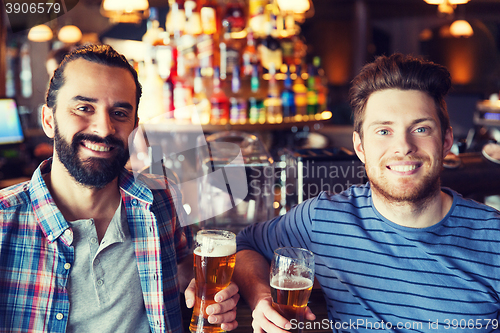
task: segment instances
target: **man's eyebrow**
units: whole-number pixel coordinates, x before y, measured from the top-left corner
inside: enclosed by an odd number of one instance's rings
[[[75,96],[71,99],[74,101],[90,102],[94,103],[98,101],[98,99],[94,98],[87,97],[80,95],[76,95],[78,96]]]
[[[80,95],[77,95],[72,98],[73,101],[77,101],[93,103],[97,103],[98,101],[98,99],[97,98],[93,98]],[[135,108],[130,103],[126,102],[115,102],[117,103],[113,104],[113,107],[119,108],[123,108],[128,110],[132,110]]]
[[[436,123],[436,121],[434,118],[430,117],[422,117],[424,118],[420,118],[413,120],[411,124],[414,125],[428,121]],[[395,123],[392,121],[387,120],[385,121],[379,120],[381,121],[374,121],[368,124],[368,127],[382,125],[391,125]]]

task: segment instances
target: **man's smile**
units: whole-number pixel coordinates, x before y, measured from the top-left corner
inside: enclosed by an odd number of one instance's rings
[[[106,145],[102,144],[99,144],[87,141],[83,141],[82,144],[82,145],[88,149],[98,152],[108,152],[114,148],[111,146]]]

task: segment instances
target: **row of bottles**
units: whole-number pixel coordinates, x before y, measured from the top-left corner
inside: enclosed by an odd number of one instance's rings
[[[276,22],[281,21],[275,0],[250,0],[247,8],[243,0],[226,0],[223,7],[215,0],[169,0],[170,9],[166,19],[166,30],[160,28],[158,12],[152,7],[147,31],[143,38],[145,50],[144,61],[136,63],[144,94],[139,110],[140,117],[143,121],[162,115],[167,118],[208,124],[277,123],[315,115],[326,109],[326,81],[317,56],[311,64],[306,64],[306,47],[304,41],[288,23],[288,30]]]

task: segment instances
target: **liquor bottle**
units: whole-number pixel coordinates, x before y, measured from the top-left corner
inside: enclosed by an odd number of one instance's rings
[[[202,34],[198,37],[197,46],[199,65],[201,69],[201,75],[204,77],[213,77],[213,68],[216,64],[220,63],[218,46],[219,42],[220,22],[220,18],[219,11],[216,0],[199,0],[198,4],[200,11]]]
[[[152,62],[144,63],[142,72],[145,74],[141,75],[142,81],[141,83],[142,87],[142,101],[139,105],[138,113],[139,117],[142,121],[147,121],[164,114],[163,103],[163,81],[159,75],[158,72],[155,61],[150,61]]]
[[[247,36],[247,42],[245,47],[242,53],[242,72],[244,76],[252,76],[253,66],[259,64],[259,55],[256,48],[254,36],[253,32],[249,29]]]
[[[249,107],[248,116],[250,124],[262,123],[262,124],[266,122],[266,114],[265,109],[263,104],[262,91],[260,87],[260,79],[258,67],[259,66],[255,65],[253,67],[251,79],[250,83],[251,87],[251,94],[249,98]]]
[[[266,110],[267,121],[270,123],[281,123],[283,119],[282,106],[281,96],[279,87],[275,77],[276,73],[275,67],[274,63],[270,62],[269,74],[270,76],[268,86],[268,95],[264,103]]]
[[[191,75],[187,74],[189,73],[186,69],[185,59],[179,56],[177,60],[177,76],[174,80],[173,96],[174,110],[174,118],[179,120],[186,121],[191,121],[192,115],[192,108],[190,107],[193,103],[192,99],[193,93],[193,89],[190,79]]]
[[[287,74],[284,83],[284,88],[281,95],[282,102],[283,116],[285,121],[291,121],[295,115],[296,111],[295,102],[295,96],[294,92],[292,88],[292,83],[290,67],[288,67]]]
[[[321,67],[321,58],[317,56],[313,58],[313,64],[315,68],[315,81],[316,89],[318,92],[318,97],[319,113],[327,109],[327,97],[328,93],[327,86],[328,83],[324,73],[324,71]]]
[[[282,51],[281,46],[278,40],[271,33],[272,28],[271,24],[267,24],[266,33],[266,37],[264,38],[259,46],[259,52],[262,66],[268,70],[270,69],[270,64],[273,63],[275,69],[279,69],[282,64]]]
[[[311,116],[315,115],[318,111],[318,93],[316,89],[315,77],[314,68],[312,64],[309,64],[308,68],[307,91],[307,113],[310,117]]]
[[[248,26],[253,32],[257,38],[264,37],[266,32],[265,29],[265,24],[266,20],[265,15],[265,10],[267,3],[268,5],[268,0],[249,0],[248,21]]]
[[[210,124],[211,106],[210,102],[208,99],[206,90],[201,72],[201,68],[198,67],[195,72],[195,77],[193,83],[194,94],[193,97],[193,102],[195,106],[195,112],[192,116],[192,123],[201,124]]]
[[[142,40],[144,48],[144,61],[147,63],[151,63],[153,59],[156,59],[155,46],[158,44],[162,44],[161,38],[161,34],[163,30],[160,26],[158,19],[158,12],[157,8],[151,7],[149,17],[147,21],[147,29],[145,34],[143,35]]]
[[[305,85],[304,86],[304,81],[302,77],[302,72],[301,67],[299,64],[296,68],[296,74],[297,76],[292,87],[293,91],[294,91],[295,97],[296,115],[301,116],[305,116],[307,112],[307,89]]]
[[[240,65],[240,56],[241,44],[239,40],[231,38],[230,32],[224,31],[223,38],[219,45],[220,51],[220,77],[223,81],[229,76],[231,76],[235,67]],[[230,26],[227,26],[230,31]]]
[[[221,86],[220,71],[219,67],[214,67],[213,86],[213,91],[210,100],[212,109],[211,114],[211,124],[227,124],[229,117],[229,101]]]
[[[244,124],[247,120],[247,113],[246,115],[247,106],[246,99],[242,97],[241,86],[241,81],[239,71],[239,67],[235,67],[232,76],[231,93],[229,97],[230,105],[230,123],[234,124],[239,123]]]
[[[222,19],[222,28],[225,33],[231,34],[231,38],[237,38],[234,36],[241,32],[246,28],[245,5],[244,0],[226,0],[225,5],[226,10],[223,18]]]

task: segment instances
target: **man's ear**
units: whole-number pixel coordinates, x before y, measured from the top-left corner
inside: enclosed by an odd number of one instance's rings
[[[364,163],[365,163],[365,155],[364,151],[360,134],[358,132],[354,131],[353,134],[353,146],[356,153],[359,159]]]
[[[453,131],[451,127],[446,131],[445,136],[443,142],[443,157],[444,157],[450,152],[453,145],[454,139],[453,135]]]
[[[54,138],[55,134],[55,124],[53,110],[54,109],[50,108],[45,104],[42,108],[42,127],[46,135],[50,138]]]

